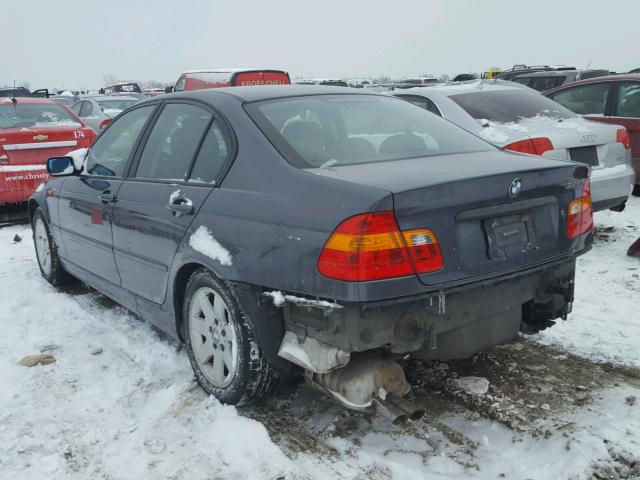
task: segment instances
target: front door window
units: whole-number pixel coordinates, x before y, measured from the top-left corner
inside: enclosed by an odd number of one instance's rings
[[[123,176],[125,167],[140,134],[147,120],[155,108],[155,105],[149,105],[131,111],[123,115],[104,132],[93,145],[89,152],[85,169],[86,174],[94,176],[114,177],[118,178]]]

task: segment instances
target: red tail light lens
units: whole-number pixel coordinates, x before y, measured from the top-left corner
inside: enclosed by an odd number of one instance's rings
[[[617,130],[616,141],[624,145],[625,149],[630,149],[631,147],[631,140],[628,132],[626,128],[622,128]]]
[[[570,202],[568,209],[567,226],[567,234],[568,238],[574,238],[592,230],[593,226],[593,216],[592,201],[590,193],[590,184],[589,180],[585,180],[583,185],[582,196]]]
[[[111,119],[106,119],[102,121],[99,127],[100,129],[101,130],[108,126],[111,122]]]
[[[534,155],[541,155],[547,151],[554,149],[553,145],[549,138],[543,137],[535,138],[518,141],[507,145],[502,148],[520,153],[524,153]]]
[[[443,260],[439,244],[433,232],[425,229],[412,230],[401,232],[392,210],[358,215],[348,219],[338,226],[325,245],[318,261],[319,272],[326,277],[348,281],[364,281],[405,276],[430,272],[438,270],[443,267]]]

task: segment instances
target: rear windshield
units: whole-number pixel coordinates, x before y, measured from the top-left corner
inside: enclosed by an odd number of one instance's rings
[[[496,91],[475,92],[453,95],[449,97],[464,109],[469,115],[478,120],[487,120],[502,123],[518,122],[526,118],[547,117],[558,119],[576,118],[575,114],[556,102],[535,92],[524,90],[502,90]]]
[[[126,83],[124,84],[119,84],[110,86],[105,88],[105,91],[110,92],[122,92],[137,93],[141,93],[141,89],[137,83]]]
[[[10,102],[0,102],[0,129],[15,128],[46,127],[66,126],[73,127],[79,127],[82,125],[68,111],[58,104],[16,104],[15,106]]]
[[[409,158],[490,150],[491,146],[460,128],[406,101],[391,97],[346,94],[342,95],[318,95],[272,100],[247,104],[247,111],[269,139],[289,162],[300,168],[326,167],[383,161],[393,161]]]
[[[103,109],[112,109],[123,110],[133,105],[138,102],[138,100],[128,99],[121,100],[96,100]]]

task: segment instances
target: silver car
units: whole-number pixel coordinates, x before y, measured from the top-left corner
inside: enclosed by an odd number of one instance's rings
[[[491,80],[479,80],[470,82],[440,84],[432,87],[404,90],[393,94],[449,120],[500,148],[562,160],[571,160],[591,166],[591,186],[595,212],[609,208],[618,211],[622,210],[631,191],[635,176],[631,163],[631,154],[628,134],[624,127],[588,121],[528,87],[510,82]]]
[[[80,100],[71,107],[72,111],[84,120],[92,129],[98,133],[110,123],[112,119],[124,110],[129,107],[140,101],[140,99],[129,96],[121,96],[103,96],[87,97]]]

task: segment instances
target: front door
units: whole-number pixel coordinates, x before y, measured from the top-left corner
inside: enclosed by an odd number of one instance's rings
[[[176,252],[196,214],[214,186],[216,177],[227,157],[227,136],[219,126],[211,111],[197,104],[174,102],[167,102],[149,134],[141,153],[137,157],[128,177],[121,186],[114,212],[113,225],[114,252],[123,287],[141,297],[156,303],[162,303],[165,296],[169,269]]]
[[[69,261],[82,268],[116,285],[121,283],[114,260],[111,226],[113,209],[126,167],[142,130],[155,107],[150,105],[130,111],[122,117],[99,137],[87,154],[84,170],[79,176],[66,178],[60,193],[59,210],[61,233]]]

